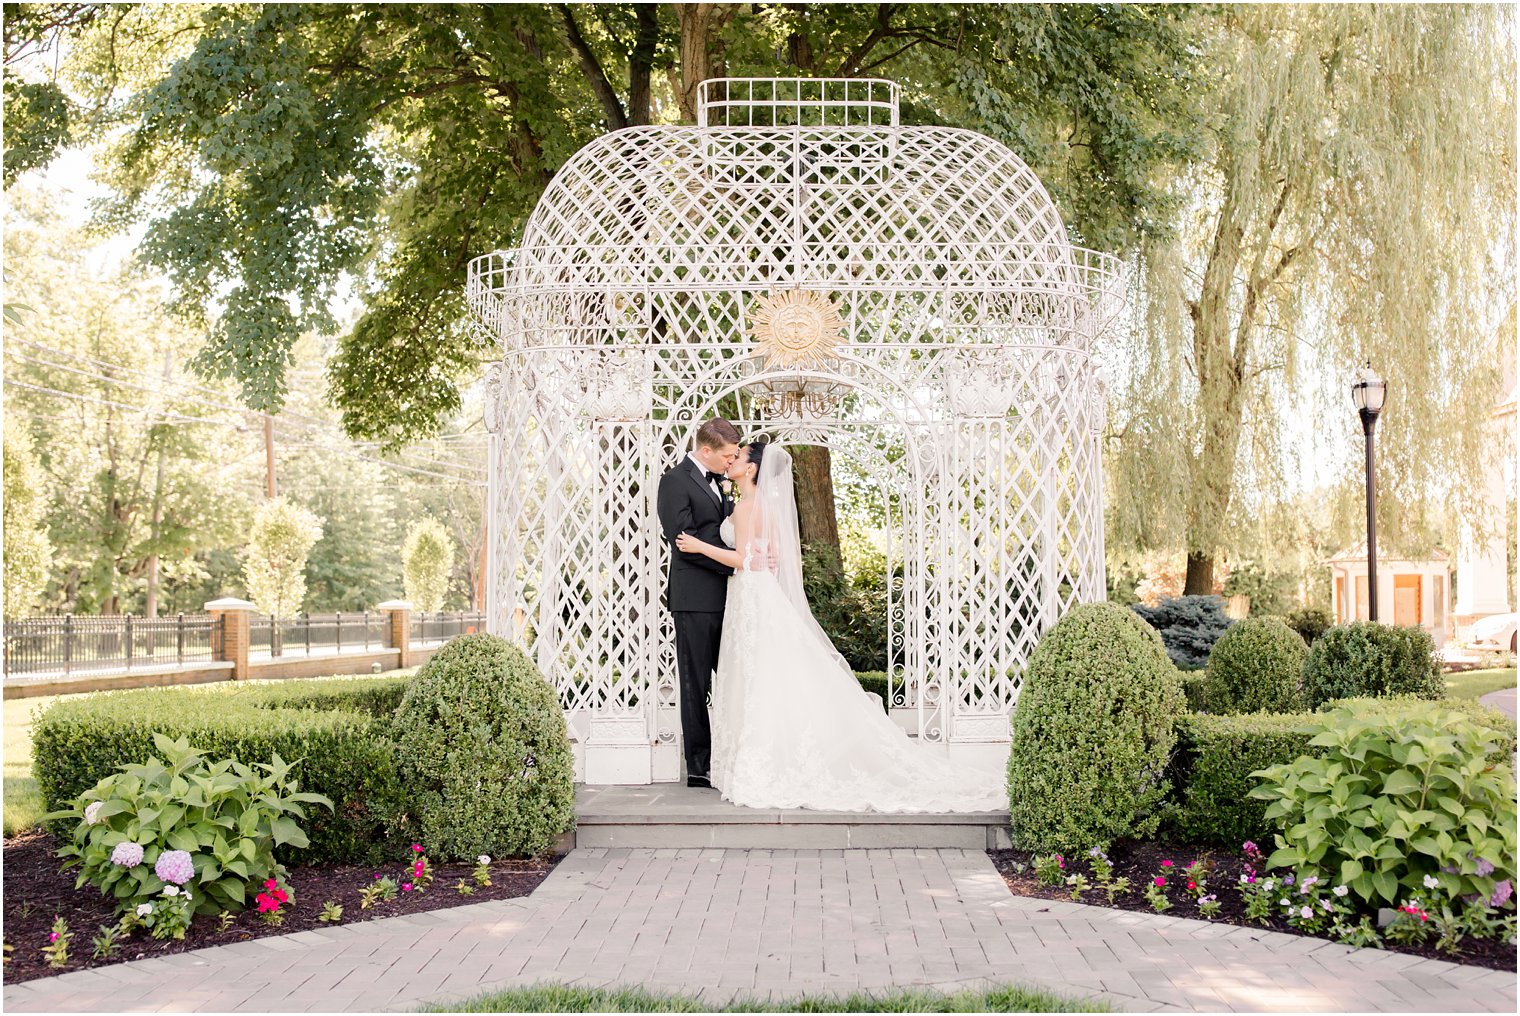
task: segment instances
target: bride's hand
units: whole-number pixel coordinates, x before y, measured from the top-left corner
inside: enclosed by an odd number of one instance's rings
[[[704,543],[688,533],[682,532],[676,539],[675,543],[678,550],[684,553],[701,553]]]

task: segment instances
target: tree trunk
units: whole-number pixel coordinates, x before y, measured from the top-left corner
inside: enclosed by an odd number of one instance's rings
[[[793,457],[800,537],[804,546],[826,554],[835,566],[842,566],[842,560],[831,470],[831,452],[826,446],[799,446],[792,451]]]
[[[1212,554],[1189,552],[1187,558],[1186,576],[1183,595],[1212,595],[1214,591],[1214,563]]]
[[[651,73],[657,50],[659,37],[658,18],[658,8],[652,4],[640,4],[636,9],[637,23],[634,48],[630,56],[628,119],[630,125],[648,125],[651,121],[652,109]]]
[[[676,5],[680,30],[680,78],[677,97],[683,121],[696,122],[697,84],[708,78],[722,76],[725,70],[724,51],[720,35],[722,28],[738,9],[738,4],[690,3]]]

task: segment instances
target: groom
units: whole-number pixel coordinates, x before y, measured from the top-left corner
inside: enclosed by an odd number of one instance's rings
[[[657,510],[663,536],[672,544],[666,604],[673,615],[681,702],[681,723],[688,787],[710,787],[709,773],[711,740],[708,699],[718,659],[728,579],[734,570],[702,555],[682,553],[674,548],[674,540],[684,531],[709,544],[723,545],[719,527],[735,506],[724,490],[725,473],[739,455],[739,432],[725,419],[717,418],[706,421],[696,432],[695,449],[662,476],[658,487]]]

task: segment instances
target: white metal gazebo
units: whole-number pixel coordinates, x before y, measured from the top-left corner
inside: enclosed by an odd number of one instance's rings
[[[593,784],[666,782],[679,778],[677,685],[670,617],[661,604],[667,553],[654,512],[656,479],[682,455],[696,426],[722,404],[741,432],[857,457],[879,477],[889,526],[890,677],[893,712],[922,739],[961,756],[1005,756],[1020,674],[1037,639],[1070,605],[1105,597],[1100,442],[1105,397],[1090,353],[1123,304],[1122,266],[1113,258],[1075,247],[1040,180],[1007,147],[969,130],[900,125],[897,85],[884,80],[714,79],[700,84],[698,125],[626,127],[585,146],[556,175],[528,221],[520,248],[479,257],[469,268],[469,306],[503,357],[488,382],[487,419],[491,437],[489,629],[524,644],[559,692],[576,745],[579,778]]]

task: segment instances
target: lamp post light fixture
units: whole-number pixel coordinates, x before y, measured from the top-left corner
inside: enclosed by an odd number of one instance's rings
[[[1374,434],[1377,418],[1385,403],[1387,382],[1373,371],[1369,359],[1354,375],[1351,387],[1352,399],[1363,424],[1365,444],[1368,592],[1368,619],[1374,622],[1378,620],[1377,593],[1374,446]]]

